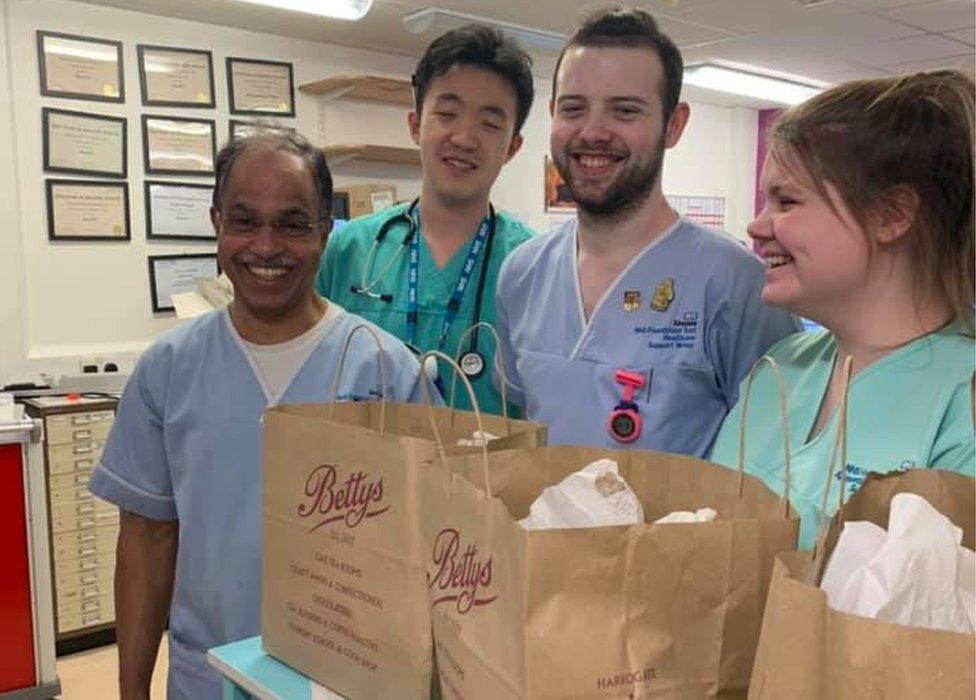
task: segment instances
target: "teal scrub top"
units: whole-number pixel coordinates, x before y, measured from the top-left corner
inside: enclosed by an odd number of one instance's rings
[[[403,341],[407,340],[407,298],[408,246],[402,245],[410,225],[402,217],[410,205],[405,204],[353,220],[329,237],[315,283],[317,292],[351,312],[366,318]],[[417,348],[422,351],[436,349],[447,304],[468,255],[469,245],[464,243],[442,269],[437,267],[422,235],[420,249],[418,293]],[[533,236],[532,230],[505,213],[498,212],[486,275],[479,320],[496,325],[495,290],[499,268],[509,252]],[[477,349],[485,360],[485,370],[472,383],[480,408],[485,412],[498,414],[502,412],[500,393],[492,386],[491,369],[494,365],[495,347],[491,335],[482,328],[477,334]],[[474,323],[474,309],[484,252],[482,252],[473,270],[456,316],[450,328],[442,351],[451,356],[455,354],[461,334]],[[398,216],[402,219],[395,223],[376,250],[365,280],[366,284],[373,283],[370,291],[393,296],[390,302],[353,292],[351,288],[363,285],[364,268],[377,235],[384,223]],[[462,386],[458,383],[456,406],[470,411],[470,402]],[[446,392],[450,391],[450,370],[441,364],[439,370]],[[517,415],[518,408],[509,402],[509,415]],[[470,336],[462,348],[462,353],[470,349]],[[375,278],[386,269],[380,280]]]
[[[847,498],[858,489],[869,471],[882,473],[913,468],[938,468],[976,476],[976,445],[974,437],[970,381],[974,371],[974,339],[966,335],[961,323],[955,323],[908,344],[879,359],[854,376],[849,387],[846,480]],[[827,331],[796,334],[778,343],[769,353],[778,363],[786,386],[792,465],[790,501],[801,517],[799,548],[808,549],[815,545],[829,457],[839,423],[836,409],[820,434],[809,436],[824,395],[836,353],[835,338]],[[756,373],[746,426],[745,472],[760,478],[775,493],[782,494],[784,481],[784,452],[776,384],[769,366],[764,364]],[[712,453],[713,461],[735,468],[737,464],[739,431],[745,387],[743,382],[739,401],[722,425]],[[825,518],[836,512],[841,470],[831,465],[831,490]]]

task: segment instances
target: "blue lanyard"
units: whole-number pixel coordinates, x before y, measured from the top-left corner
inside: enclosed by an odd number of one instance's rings
[[[436,349],[443,350],[449,330],[460,308],[464,293],[480,253],[485,244],[490,228],[490,217],[485,216],[470,246],[466,260],[457,280],[454,290],[448,301]],[[410,241],[408,264],[407,325],[407,343],[416,346],[418,311],[418,288],[420,245],[419,207],[415,207],[411,215],[412,223],[415,232]]]

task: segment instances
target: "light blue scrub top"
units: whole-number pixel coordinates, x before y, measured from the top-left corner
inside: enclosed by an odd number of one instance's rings
[[[379,230],[389,220],[405,213],[410,205],[404,204],[381,212],[355,219],[329,237],[316,281],[316,289],[321,295],[370,320],[402,340],[407,341],[407,298],[408,250],[401,244],[410,227],[405,220],[391,226],[385,240],[378,246],[367,277],[369,283],[399,254],[398,258],[374,286],[372,291],[393,296],[390,302],[351,292],[351,287],[361,285],[364,267]],[[465,243],[443,268],[438,268],[425,241],[421,235],[418,277],[418,316],[416,345],[420,351],[436,349],[448,301],[467,258],[470,243]],[[533,236],[532,231],[505,213],[498,211],[493,243],[490,251],[479,320],[496,325],[494,294],[498,272],[503,261],[512,250]],[[491,372],[495,357],[494,342],[482,328],[478,333],[477,347],[485,362],[485,371],[471,383],[482,411],[501,414],[501,398],[492,383]],[[483,251],[472,272],[459,309],[447,336],[443,351],[451,357],[455,354],[460,336],[474,321],[474,307],[483,258]],[[470,411],[470,400],[459,385],[456,405]],[[442,364],[439,368],[445,390],[450,391],[449,370]],[[470,348],[470,338],[462,345],[462,354]]]
[[[876,361],[854,376],[849,389],[846,488],[848,498],[858,489],[870,470],[884,473],[900,469],[934,467],[976,476],[976,446],[970,402],[970,382],[974,369],[974,340],[964,334],[960,323],[916,340]],[[791,448],[791,503],[801,517],[799,547],[807,550],[815,544],[829,458],[838,427],[837,410],[818,434],[810,437],[836,356],[835,339],[827,330],[793,336],[777,344],[769,353],[778,363],[786,386]],[[784,452],[777,390],[772,371],[764,364],[756,372],[747,420],[745,471],[762,479],[772,491],[782,494],[784,486]],[[726,418],[715,444],[713,460],[736,468],[738,461],[738,438],[743,409],[741,401]],[[827,518],[836,511],[841,470],[833,466]]]
[[[764,307],[759,298],[764,272],[762,263],[730,236],[681,219],[636,256],[597,305],[588,324],[583,316],[576,262],[576,221],[526,243],[508,257],[499,276],[496,305],[510,381],[527,418],[548,424],[549,443],[641,448],[706,457],[725,414],[737,401],[739,383],[756,359],[774,342],[800,329],[789,313]],[[647,385],[634,394],[644,426],[639,439],[626,445],[616,442],[607,431],[606,421],[623,394],[613,375],[619,368],[642,374]]]
[[[168,698],[178,700],[199,700],[222,697],[219,675],[204,661],[206,649],[260,633],[261,548],[260,544],[261,416],[268,402],[230,325],[226,310],[217,310],[172,329],[144,353],[124,391],[101,460],[90,480],[90,491],[124,509],[158,521],[180,521],[175,584],[170,611]],[[329,401],[334,369],[347,334],[363,320],[343,312],[306,361],[282,396],[281,403],[312,403]],[[366,332],[357,332],[350,347],[338,395],[353,400],[375,396],[379,391],[375,342]],[[389,399],[400,402],[422,400],[417,361],[402,344],[381,330]]]

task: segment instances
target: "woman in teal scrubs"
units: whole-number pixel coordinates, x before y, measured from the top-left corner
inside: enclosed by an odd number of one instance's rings
[[[791,336],[776,344],[768,353],[779,365],[786,385],[792,461],[790,501],[801,516],[800,548],[814,545],[829,468],[831,491],[826,517],[836,510],[840,480],[844,479],[849,496],[869,473],[912,468],[940,468],[975,475],[971,379],[974,372],[973,308],[974,296],[973,131],[974,87],[971,78],[951,70],[907,76],[854,82],[835,87],[782,114],[774,126],[761,181],[767,204],[748,230],[767,266],[762,301],[818,322],[825,330]],[[780,494],[784,488],[783,450],[776,384],[767,364],[757,370],[746,426],[745,469]],[[827,467],[838,430],[838,406],[843,390],[842,368],[847,357],[853,358],[847,425],[847,464]],[[740,391],[740,402],[725,420],[714,447],[712,460],[734,467],[738,460],[738,439],[744,396]]]

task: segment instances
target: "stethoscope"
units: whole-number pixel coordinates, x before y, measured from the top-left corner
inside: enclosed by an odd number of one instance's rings
[[[389,272],[413,243],[419,232],[417,210],[420,198],[414,200],[406,210],[384,222],[371,245],[362,272],[359,285],[351,285],[350,290],[355,294],[375,299],[387,303],[393,303],[393,294],[373,291],[375,287]],[[480,320],[488,268],[497,219],[493,206],[489,202],[489,213],[482,261],[480,267],[472,320],[472,324],[477,324]],[[378,273],[370,278],[377,251],[393,227],[405,223],[408,228],[398,247],[397,251]],[[482,375],[486,366],[484,357],[477,349],[478,327],[472,331],[468,350],[459,357],[459,365],[467,377],[474,379]],[[460,304],[460,299],[453,299],[448,304],[449,313],[455,312]],[[442,345],[446,334],[442,332],[440,345]]]

